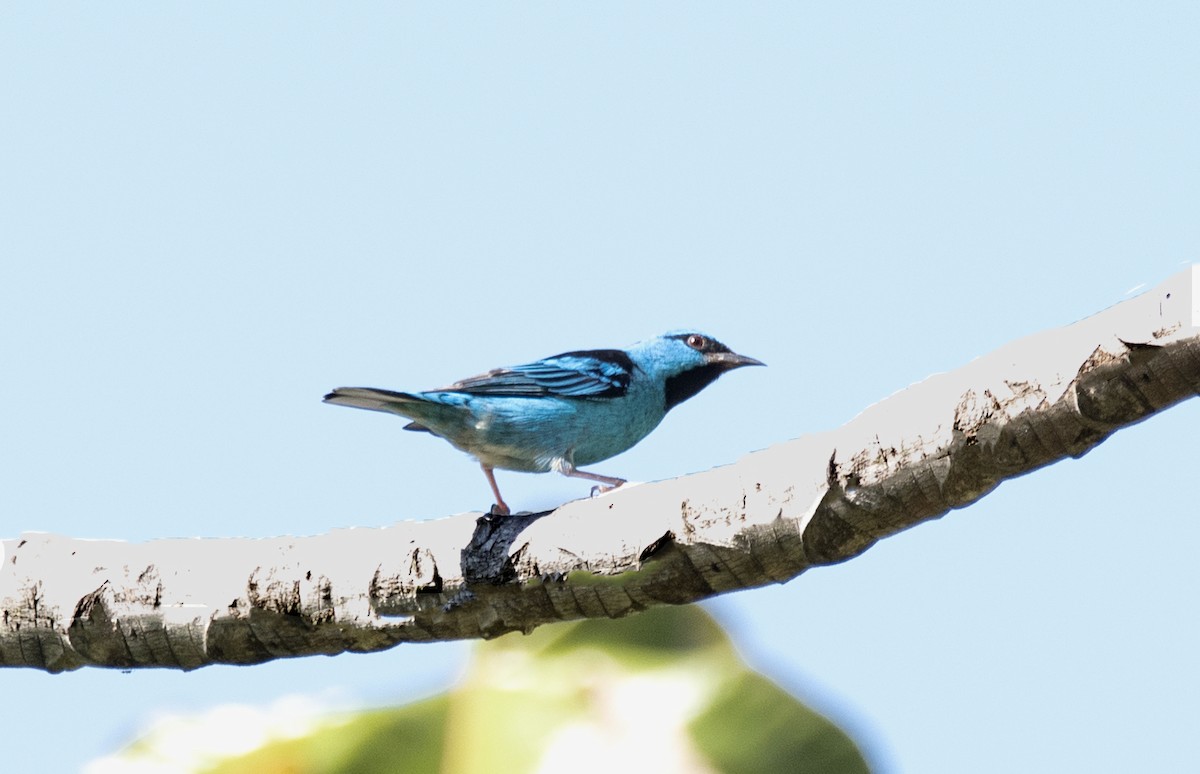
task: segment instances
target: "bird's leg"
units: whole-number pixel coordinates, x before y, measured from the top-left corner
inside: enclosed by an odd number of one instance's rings
[[[573,465],[567,464],[563,464],[559,466],[559,472],[566,476],[582,478],[595,481],[600,482],[600,486],[594,487],[593,492],[597,490],[602,493],[616,488],[626,483],[626,480],[619,478],[606,476],[576,469]]]
[[[493,493],[496,502],[493,506],[492,511],[493,515],[509,515],[510,511],[509,507],[504,501],[499,491],[497,483],[494,476],[493,468],[486,465],[481,464],[481,467],[487,479]]]

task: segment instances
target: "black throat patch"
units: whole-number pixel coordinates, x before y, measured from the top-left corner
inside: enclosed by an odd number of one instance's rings
[[[721,366],[713,364],[707,364],[696,367],[677,375],[668,377],[665,383],[665,410],[669,411],[677,405],[689,399],[694,396],[718,378],[725,370]]]

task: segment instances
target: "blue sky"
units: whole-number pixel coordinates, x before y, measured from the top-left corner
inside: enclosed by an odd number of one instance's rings
[[[619,346],[672,328],[698,327],[770,366],[733,374],[674,412],[647,441],[596,470],[641,481],[698,471],[807,432],[832,429],[888,394],[1026,334],[1088,316],[1200,259],[1200,47],[1200,8],[1191,3],[1115,4],[656,3],[477,5],[214,3],[201,5],[8,4],[0,17],[0,332],[0,513],[6,538],[31,529],[95,538],[309,534],[485,508],[490,499],[479,469],[461,454],[382,416],[321,405],[323,392],[342,383],[416,389],[568,349]],[[1004,485],[977,505],[888,540],[851,562],[713,603],[749,660],[855,731],[882,772],[1184,769],[1198,757],[1191,739],[1200,710],[1199,636],[1187,591],[1195,586],[1195,440],[1200,408],[1192,401],[1118,435],[1087,456]],[[0,673],[0,720],[12,769],[71,770],[125,742],[152,716],[233,701],[265,705],[296,691],[343,702],[394,702],[439,689],[458,672],[467,648],[452,643],[182,674],[159,672]],[[516,508],[544,508],[587,493],[583,481],[500,473],[501,490]]]

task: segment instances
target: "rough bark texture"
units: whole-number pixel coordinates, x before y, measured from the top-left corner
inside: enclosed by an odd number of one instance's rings
[[[30,534],[4,542],[0,576],[0,664],[60,671],[86,666],[194,668],[214,663],[252,664],[280,657],[386,649],[400,642],[490,637],[564,619],[625,615],[654,605],[688,603],[723,592],[789,580],[813,566],[845,561],[880,539],[973,502],[1001,482],[1067,457],[1079,457],[1116,431],[1200,392],[1200,269],[1193,267],[1153,290],[1073,325],[1017,341],[952,373],[938,375],[891,396],[835,432],[806,436],[747,456],[735,464],[674,480],[624,487],[600,498],[571,502],[550,513],[495,517],[470,514],[379,529],[351,529],[303,538],[162,540],[141,544]]]

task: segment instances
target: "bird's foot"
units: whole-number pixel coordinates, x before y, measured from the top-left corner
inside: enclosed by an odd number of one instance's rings
[[[492,505],[488,515],[495,516],[508,516],[511,512],[509,506],[503,502],[499,502]]]
[[[621,479],[612,479],[615,483],[610,485],[598,484],[592,487],[590,496],[595,497],[618,488],[627,482]]]

